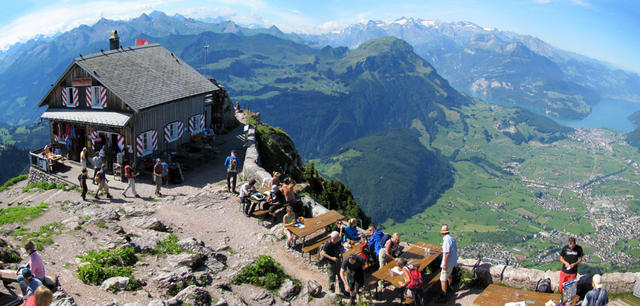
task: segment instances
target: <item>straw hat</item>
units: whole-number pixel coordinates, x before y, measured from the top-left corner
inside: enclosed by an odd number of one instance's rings
[[[447,225],[443,225],[441,228],[440,233],[443,234],[449,233],[449,230]]]

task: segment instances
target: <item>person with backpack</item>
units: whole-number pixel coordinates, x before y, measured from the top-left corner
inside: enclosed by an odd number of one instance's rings
[[[131,189],[134,196],[135,197],[140,197],[137,193],[135,187],[135,178],[140,174],[137,172],[135,172],[129,164],[126,164],[124,168],[124,174],[127,179],[128,179],[128,184],[127,186],[122,193],[123,196],[126,197],[126,192],[130,189]]]
[[[608,304],[608,295],[607,291],[603,287],[601,281],[601,277],[599,274],[595,274],[592,279],[592,283],[593,289],[588,292],[585,297],[583,301],[582,306],[600,306]]]
[[[106,194],[107,198],[111,199],[112,197],[109,193],[108,180],[106,176],[106,171],[107,165],[103,164],[101,169],[97,174],[95,178],[98,184],[98,187],[96,191],[95,198],[95,199],[99,199],[99,194],[101,190]]]
[[[377,248],[379,248],[378,255],[379,265],[379,269],[382,269],[385,265],[393,260],[398,256],[401,249],[400,246],[400,237],[398,233],[394,233],[392,236],[385,234],[378,242]],[[378,283],[378,288],[381,292],[384,288],[384,281],[381,279]]]
[[[88,172],[86,168],[83,168],[80,175],[78,176],[78,180],[82,189],[82,193],[81,196],[84,202],[85,200],[86,202],[86,195],[88,191],[88,189],[86,181],[88,177]]]
[[[236,193],[236,182],[238,169],[240,166],[239,160],[236,156],[235,150],[231,150],[230,154],[225,160],[224,164],[227,174],[227,182],[228,192]]]
[[[379,245],[378,241],[380,241],[383,237],[385,233],[380,230],[376,229],[375,225],[371,224],[368,228],[368,231],[370,235],[369,241],[367,243],[367,247],[363,250],[367,257],[367,261],[373,264],[377,263],[378,261]]]
[[[328,277],[329,290],[331,293],[335,293],[335,280],[339,275],[342,253],[344,248],[340,240],[340,236],[337,231],[333,231],[330,235],[330,240],[325,243],[321,249],[320,254],[321,258],[325,261],[327,269]],[[338,281],[341,291],[343,291],[343,283]]]
[[[407,289],[411,294],[411,296],[414,300],[413,305],[424,305],[424,296],[422,288],[423,286],[423,280],[419,265],[413,266],[408,266],[406,258],[399,258],[397,261],[397,266],[401,268],[403,273],[404,281],[400,286]]]
[[[339,276],[344,286],[345,290],[349,295],[350,299],[350,304],[352,305],[357,302],[359,289],[363,287],[364,283],[364,267],[365,263],[361,256],[357,254],[352,254],[342,261],[340,272]]]

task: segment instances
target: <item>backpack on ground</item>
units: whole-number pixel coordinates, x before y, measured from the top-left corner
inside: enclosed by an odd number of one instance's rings
[[[551,289],[551,282],[550,278],[544,278],[542,279],[541,279],[537,282],[536,289],[537,292],[547,293],[551,293],[553,292]]]
[[[228,168],[228,172],[237,172],[237,159],[235,158],[231,158],[229,164]]]
[[[422,275],[418,268],[417,267],[413,267],[408,269],[410,278],[409,283],[407,286],[408,289],[422,288],[423,284],[423,280]]]
[[[128,165],[127,164],[124,168],[124,174],[126,178],[132,178],[131,167]]]

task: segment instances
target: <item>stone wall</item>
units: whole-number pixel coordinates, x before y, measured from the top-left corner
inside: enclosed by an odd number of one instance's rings
[[[529,290],[535,290],[538,280],[550,277],[553,291],[558,290],[560,272],[544,271],[534,269],[518,268],[502,265],[496,265],[485,262],[481,262],[476,270],[477,276],[486,283],[502,283],[511,287]],[[635,282],[640,279],[640,273],[630,273],[632,272],[620,273],[607,273],[602,275],[602,283],[607,291],[615,294],[632,292]],[[460,259],[459,262],[460,267],[471,272],[476,262],[474,259]]]
[[[247,144],[244,161],[242,165],[242,169],[241,178],[245,180],[256,179],[257,183],[260,187],[267,187],[272,177],[267,171],[260,166],[260,161],[255,132],[255,126],[249,126],[249,128],[246,136],[247,138]]]
[[[273,176],[260,166],[260,160],[255,133],[255,127],[250,125],[247,134],[247,146],[245,154],[245,158],[242,167],[241,179],[245,180],[256,179],[257,183],[260,187],[267,187]],[[314,199],[304,196],[306,197],[302,197],[302,201],[305,205],[309,206],[312,216],[317,216],[325,213],[328,211],[325,207],[318,203]]]
[[[33,167],[29,167],[29,172],[28,177],[27,184],[42,182],[52,182],[56,184],[56,185],[59,184],[63,183],[68,185],[72,185],[74,184],[63,179],[49,174],[41,170],[37,169]]]

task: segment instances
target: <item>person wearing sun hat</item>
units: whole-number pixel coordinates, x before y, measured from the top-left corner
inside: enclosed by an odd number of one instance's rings
[[[447,225],[442,225],[440,232],[443,237],[442,253],[441,272],[440,278],[442,293],[441,299],[446,299],[447,291],[448,286],[452,286],[452,275],[454,267],[457,266],[458,253],[457,252],[457,242],[455,238],[451,235],[449,229]]]
[[[595,274],[592,279],[592,283],[593,289],[586,294],[582,304],[582,306],[599,306],[608,304],[608,296],[607,291],[603,288],[601,280],[601,276],[599,274]]]

